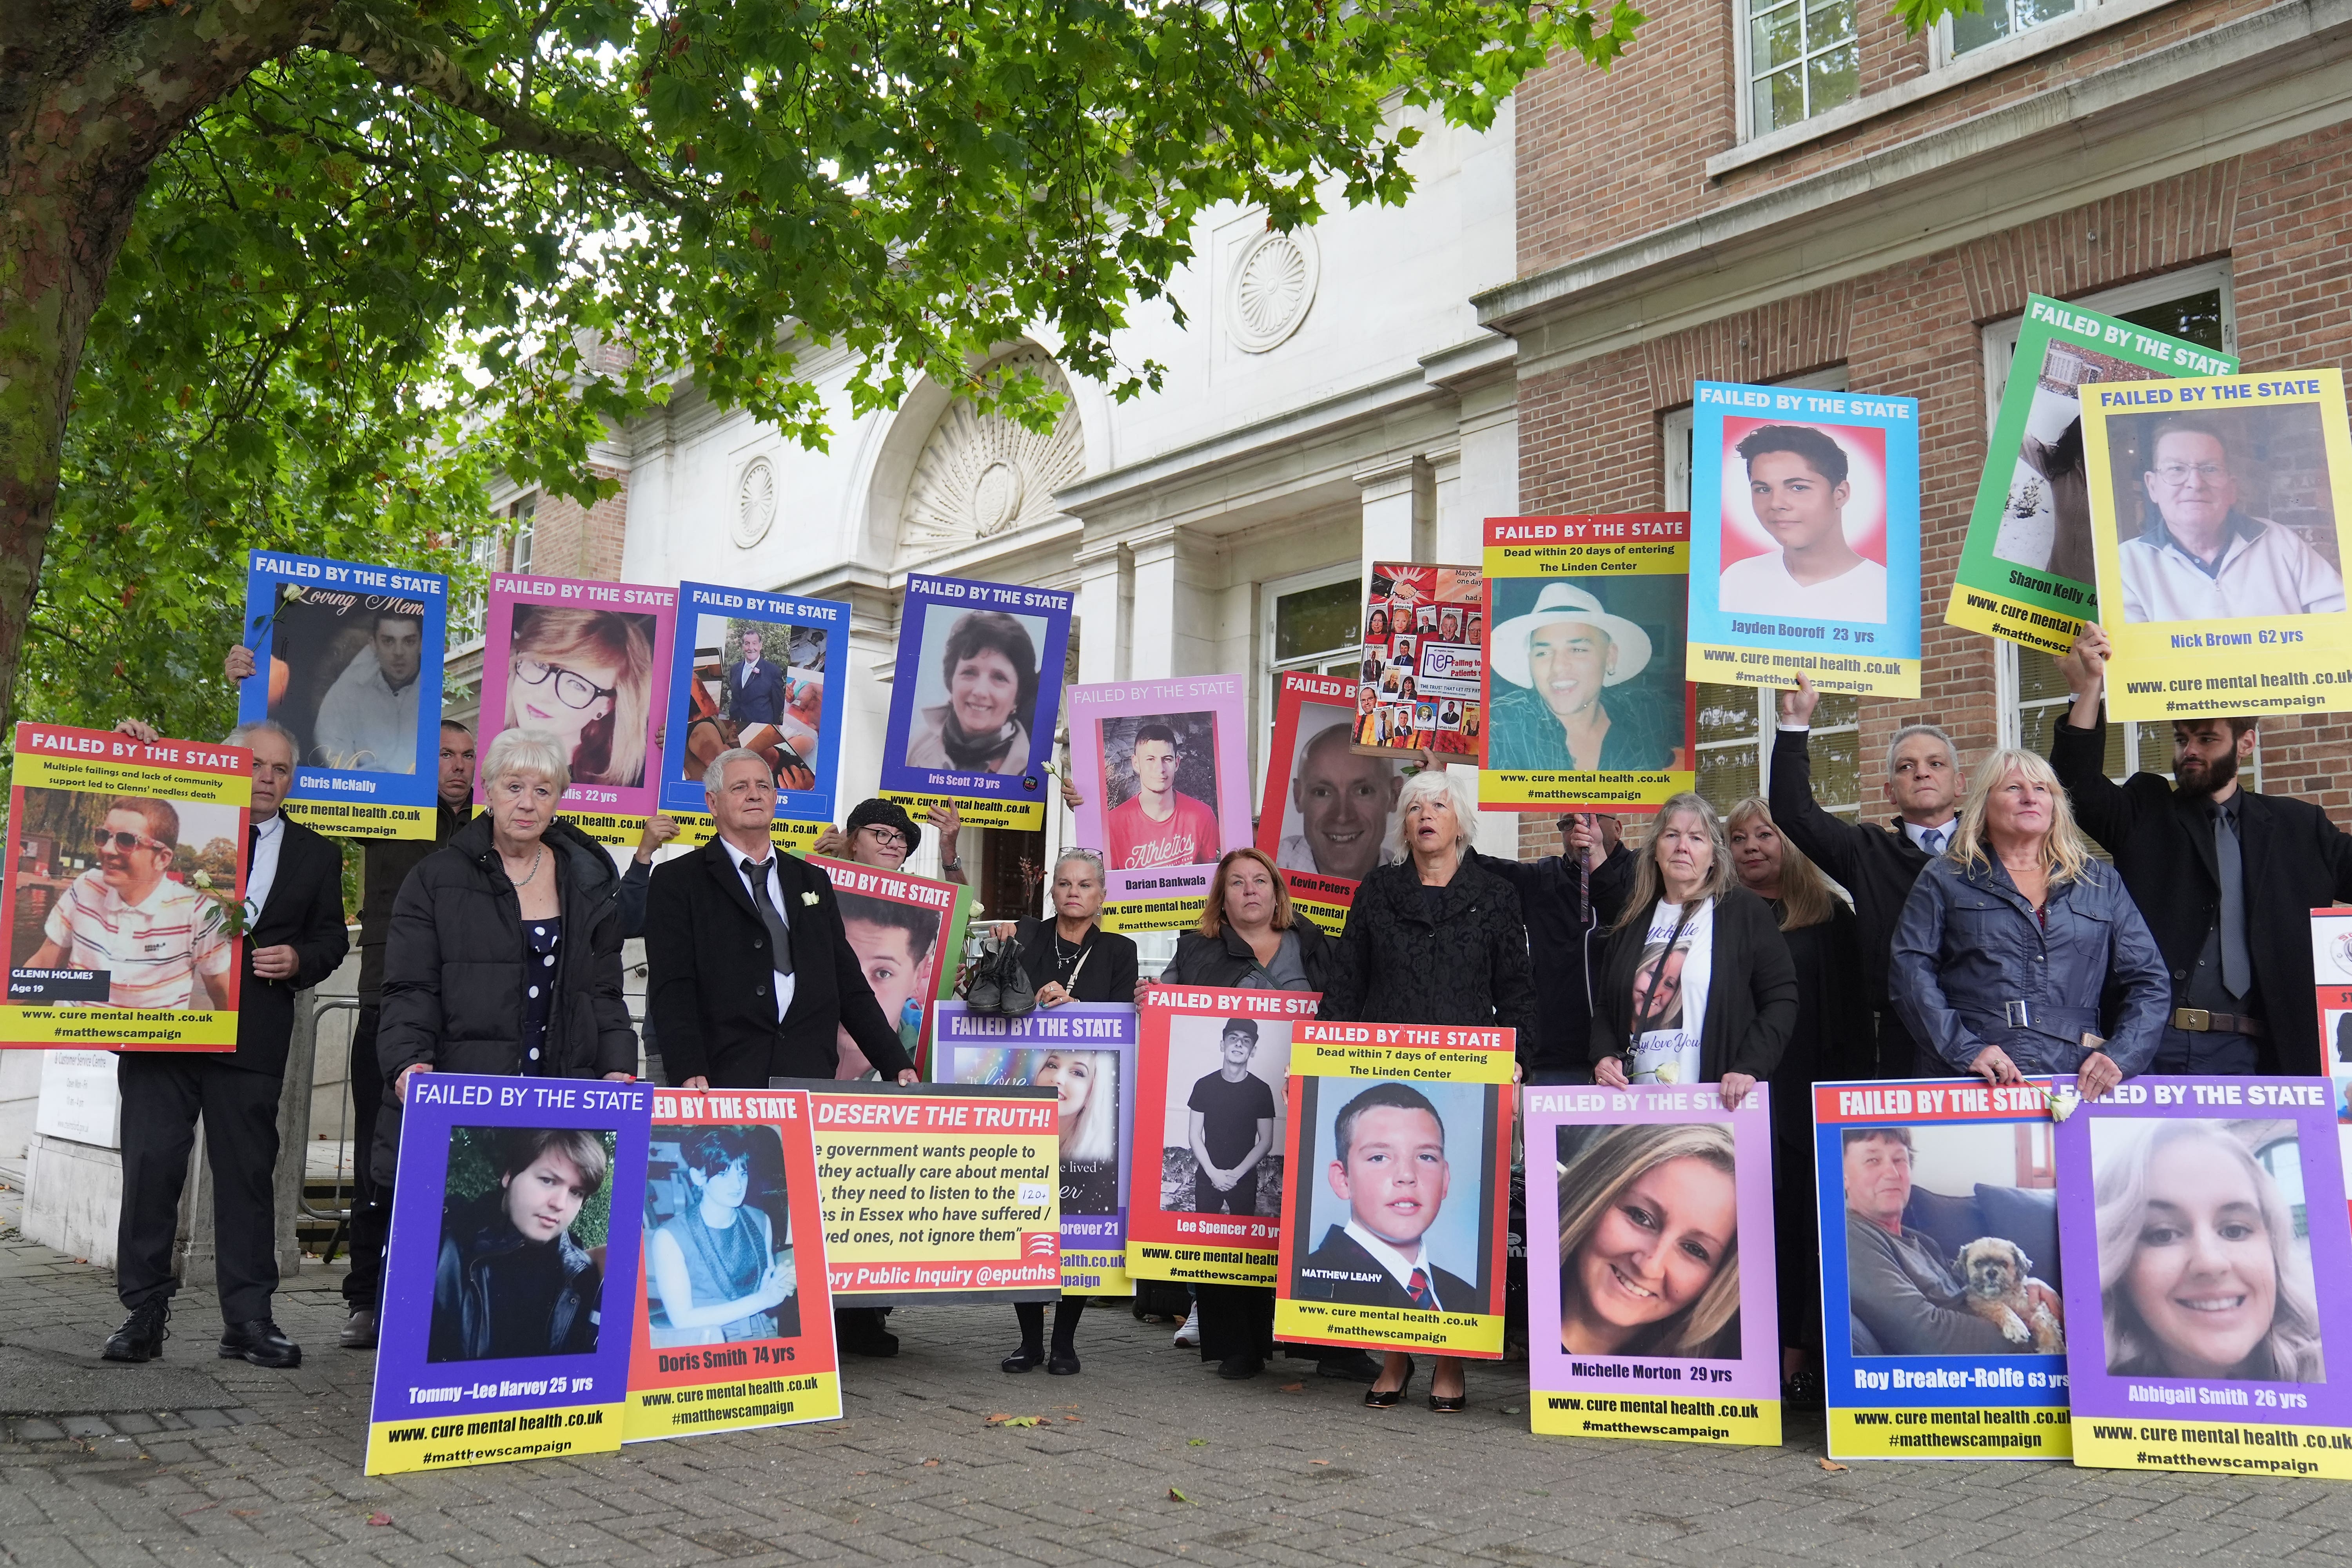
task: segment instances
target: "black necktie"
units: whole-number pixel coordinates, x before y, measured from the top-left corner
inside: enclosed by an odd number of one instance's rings
[[[2224,989],[2233,997],[2243,998],[2251,986],[2251,958],[2246,934],[2242,863],[2240,843],[2231,812],[2218,805],[2213,809],[2217,877],[2220,884],[2221,952]]]
[[[774,972],[788,974],[793,973],[789,929],[769,892],[769,873],[773,858],[768,861],[753,862],[747,859],[741,863],[755,909],[768,930],[771,940]]]

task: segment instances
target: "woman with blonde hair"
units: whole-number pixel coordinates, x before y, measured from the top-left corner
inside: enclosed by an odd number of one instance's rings
[[[1872,1022],[1866,1002],[1855,916],[1825,874],[1779,830],[1767,802],[1751,796],[1733,805],[1726,820],[1726,839],[1739,884],[1766,902],[1787,945],[1797,983],[1797,1015],[1780,1063],[1769,1076],[1775,1147],[1775,1233],[1783,1252],[1777,1273],[1784,1401],[1801,1408],[1821,1408],[1819,1277],[1811,1249],[1816,1230],[1816,1182],[1811,1091],[1815,1082],[1874,1077]]]
[[[2171,1007],[2169,973],[2143,919],[2115,870],[2093,858],[2074,818],[2066,794],[2046,760],[2030,752],[2008,748],[1988,757],[1976,773],[1948,851],[1925,868],[1908,898],[1893,940],[1890,997],[1916,1037],[1957,1074],[1976,1074],[1995,1084],[2018,1082],[2026,1073],[2078,1075],[2081,1094],[2095,1100],[2152,1061]]]
[[[2315,1296],[2308,1262],[2295,1253],[2294,1215],[2275,1181],[2236,1132],[2261,1124],[2202,1120],[2156,1123],[2143,1131],[2121,1121],[2094,1123],[2095,1203],[2108,1375],[2317,1384],[2326,1380]],[[2108,1138],[2132,1140],[2110,1160]]]
[[[1721,1123],[1628,1124],[1611,1128],[1559,1167],[1559,1342],[1564,1354],[1736,1359],[1740,1355],[1736,1165],[1731,1131]]]
[[[572,784],[634,788],[644,781],[651,699],[654,619],[650,615],[524,605],[514,609],[503,731],[528,729],[552,737],[564,751]]]

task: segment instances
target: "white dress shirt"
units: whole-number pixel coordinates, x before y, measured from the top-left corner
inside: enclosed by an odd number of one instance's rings
[[[1346,1233],[1391,1274],[1400,1288],[1409,1293],[1411,1277],[1416,1268],[1422,1272],[1430,1299],[1429,1310],[1444,1310],[1444,1303],[1438,1299],[1435,1270],[1427,1258],[1425,1237],[1413,1257],[1409,1258],[1393,1246],[1363,1227],[1351,1216],[1345,1227]]]
[[[1899,826],[1914,846],[1931,854],[1940,854],[1949,850],[1953,835],[1957,830],[1958,817],[1957,814],[1944,822],[1927,828],[1904,819]],[[1937,846],[1931,849],[1924,837],[1930,830],[1941,836]]]
[[[247,890],[244,906],[247,931],[257,923],[274,883],[283,841],[285,822],[281,811],[260,822],[251,824],[256,835],[252,857],[247,871]]]
[[[388,684],[372,645],[362,647],[320,702],[315,731],[315,751],[327,766],[362,772],[413,773],[416,766],[417,710],[420,681],[414,678],[397,691]]]
[[[756,862],[732,844],[722,839],[722,844],[732,862],[738,876],[743,879],[748,897],[751,881],[743,868],[752,865],[764,879],[767,895],[789,929],[791,915],[783,901],[775,863],[777,856],[773,848],[764,860]],[[777,971],[773,976],[778,1021],[782,1020],[793,996],[796,982],[796,974]]]

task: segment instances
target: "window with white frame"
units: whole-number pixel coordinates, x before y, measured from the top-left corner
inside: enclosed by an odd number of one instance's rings
[[[509,571],[519,574],[530,574],[532,568],[537,491],[511,503],[508,511],[511,542]]]
[[[1263,663],[1265,672],[1263,738],[1271,732],[1281,674],[1291,671],[1354,677],[1360,673],[1363,592],[1359,565],[1350,563],[1267,583],[1264,590]]]
[[[2215,262],[2183,269],[2075,300],[2074,303],[2223,353],[2236,352],[2233,306],[2228,262]],[[1996,676],[2002,716],[2002,741],[2046,756],[2054,726],[2071,704],[2067,685],[2054,657],[2000,639],[1996,642]],[[2168,771],[2172,747],[2168,724],[2126,723],[2109,726],[2104,770],[2117,780],[2141,770]],[[2021,317],[1983,328],[1988,431],[1996,420],[2021,327]],[[2255,778],[2259,782],[2260,756],[2255,758]]]
[[[1745,24],[1741,42],[1746,96],[1746,137],[1759,137],[1821,114],[1853,100],[1858,93],[1857,0],[1744,0]]]
[[[1945,20],[1945,57],[1956,58],[2076,14],[2096,0],[1984,0],[1979,10],[1951,13]]]
[[[484,574],[510,570],[527,574],[530,568],[537,495],[535,491],[512,501],[504,510],[505,525],[476,540],[468,553],[470,563]],[[448,643],[453,649],[481,638],[485,634],[486,595],[478,590],[456,602],[451,613]]]

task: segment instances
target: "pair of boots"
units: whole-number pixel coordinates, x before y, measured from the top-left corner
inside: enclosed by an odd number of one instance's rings
[[[1022,1335],[1020,1346],[1000,1363],[1006,1373],[1024,1373],[1043,1363],[1051,1375],[1072,1375],[1081,1371],[1074,1348],[1075,1327],[1085,1308],[1085,1298],[1065,1296],[1056,1302],[1050,1353],[1044,1347],[1044,1306],[1038,1302],[1016,1302],[1014,1307]]]

